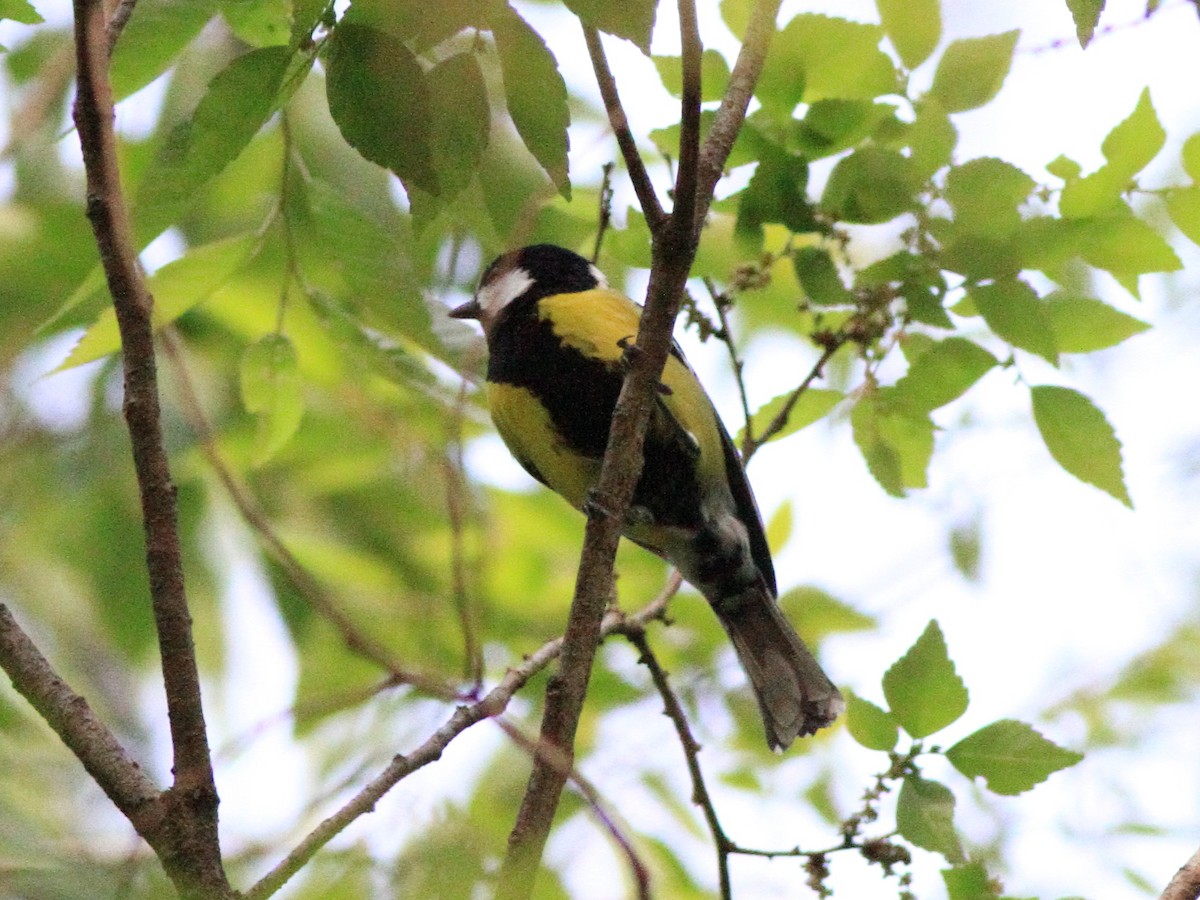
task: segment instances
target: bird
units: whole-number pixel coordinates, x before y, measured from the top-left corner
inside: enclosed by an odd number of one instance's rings
[[[781,752],[795,740],[831,724],[845,706],[841,695],[780,610],[773,564],[760,514],[740,457],[714,406],[676,343],[665,364],[645,437],[643,468],[621,530],[624,536],[669,562],[706,598],[729,637],[756,697],[770,749]],[[448,312],[452,318],[478,320],[487,344],[486,395],[494,425],[513,456],[532,477],[586,513],[606,449],[612,416],[627,368],[626,351],[636,337],[642,307],[612,287],[594,264],[564,247],[541,243],[501,254],[485,269],[472,299]]]

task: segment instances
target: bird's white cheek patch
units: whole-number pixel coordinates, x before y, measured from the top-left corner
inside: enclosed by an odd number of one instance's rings
[[[481,287],[476,294],[481,308],[481,318],[486,322],[494,321],[507,305],[521,296],[534,284],[534,280],[524,268],[514,267]]]

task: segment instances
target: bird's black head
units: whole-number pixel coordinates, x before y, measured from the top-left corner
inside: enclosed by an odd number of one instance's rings
[[[479,319],[487,333],[503,312],[519,300],[522,306],[555,294],[574,293],[607,286],[606,280],[596,267],[583,257],[567,249],[552,244],[537,244],[498,256],[485,270],[473,300],[451,311],[451,317]]]

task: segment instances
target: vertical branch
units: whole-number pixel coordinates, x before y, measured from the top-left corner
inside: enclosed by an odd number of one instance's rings
[[[643,443],[656,387],[671,346],[673,326],[696,250],[695,218],[698,151],[686,152],[687,144],[698,145],[701,53],[693,1],[679,0],[684,61],[681,157],[676,183],[675,212],[652,229],[654,262],[636,343],[627,352],[628,371],[614,411],[600,476],[590,495],[588,519],[575,589],[565,634],[559,670],[548,685],[540,741],[571,764],[574,740],[596,650],[602,617],[613,585],[613,565],[625,515],[641,472]],[[546,764],[544,754],[537,755],[499,876],[497,898],[518,900],[529,897],[566,779],[563,767]],[[642,208],[649,222],[654,208]]]
[[[140,271],[118,173],[111,90],[108,78],[109,42],[103,0],[75,0],[77,91],[74,113],[87,176],[87,210],[111,292],[122,341],[124,374],[124,409],[141,497],[151,598],[160,648],[174,758],[174,785],[169,793],[182,807],[176,825],[179,829],[178,859],[163,862],[170,873],[178,865],[209,890],[229,891],[221,862],[217,830],[217,797],[204,718],[190,616],[185,595],[175,495],[162,438],[150,298]]]

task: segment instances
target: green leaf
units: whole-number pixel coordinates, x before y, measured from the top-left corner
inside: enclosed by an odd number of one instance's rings
[[[44,23],[44,19],[27,0],[0,0],[0,20],[11,20],[23,24],[32,25]]]
[[[175,128],[141,180],[136,201],[139,230],[143,235],[152,236],[179,216],[193,201],[200,189],[239,156],[278,106],[294,56],[288,48],[275,46],[251,51],[235,59],[211,81],[190,120]]]
[[[1102,143],[1106,164],[1084,178],[1069,182],[1063,189],[1059,204],[1061,215],[1071,218],[1081,218],[1103,213],[1117,202],[1121,194],[1129,189],[1134,178],[1161,151],[1167,136],[1159,121],[1147,89],[1143,91],[1133,113],[1111,130]]]
[[[1060,352],[1067,353],[1088,353],[1114,346],[1133,336],[1151,328],[1148,323],[1124,313],[1098,300],[1056,292],[1046,298],[1046,306]]]
[[[1082,166],[1074,160],[1064,155],[1060,155],[1046,165],[1046,171],[1052,175],[1064,181],[1071,181],[1079,177],[1082,171]]]
[[[291,0],[238,0],[222,4],[221,14],[238,38],[253,47],[288,46],[291,40],[292,10]]]
[[[816,643],[829,635],[870,630],[878,626],[875,619],[817,587],[805,585],[785,591],[779,598],[779,603],[786,613],[787,617],[810,642]]]
[[[856,742],[868,749],[888,752],[894,748],[899,736],[898,726],[891,713],[862,698],[851,692],[846,692],[846,721],[847,729]]]
[[[808,246],[797,249],[793,255],[793,262],[797,276],[809,300],[817,306],[837,305],[852,305],[855,301],[855,296],[845,285],[828,251],[821,248]]]
[[[844,397],[843,393],[835,390],[816,388],[807,388],[793,406],[786,423],[772,440],[778,440],[791,435],[825,417]],[[754,431],[756,435],[761,435],[784,407],[793,394],[789,391],[772,399],[759,408],[753,415]],[[737,437],[739,444],[744,438],[744,428]]]
[[[1017,167],[996,158],[977,158],[950,169],[946,177],[945,196],[954,211],[955,228],[966,233],[1004,236],[1013,232],[1021,223],[1019,209],[1037,185],[1033,179]]]
[[[154,300],[152,319],[155,330],[171,322],[210,296],[230,279],[248,260],[260,241],[256,235],[242,235],[193,248],[179,259],[165,265],[146,281]],[[58,370],[71,368],[103,357],[120,349],[120,336],[115,314],[111,306],[105,309],[76,345]]]
[[[584,22],[602,31],[629,40],[648,55],[650,51],[650,42],[655,20],[657,0],[623,0],[617,3],[610,0],[565,0],[565,5]]]
[[[892,496],[903,497],[907,489],[926,487],[926,471],[932,454],[934,425],[927,415],[915,414],[891,403],[885,392],[866,392],[850,411],[853,437],[872,475],[884,490]]]
[[[1074,20],[1078,40],[1081,48],[1086,48],[1092,39],[1101,14],[1105,6],[1105,0],[1065,0]]]
[[[921,183],[910,159],[890,150],[870,146],[861,148],[839,161],[830,175],[820,204],[833,218],[852,223],[876,224],[886,222],[915,208],[919,202],[916,193]]]
[[[955,805],[954,794],[941,783],[926,779],[916,774],[905,775],[897,801],[896,818],[897,829],[901,836],[917,846],[941,854],[950,862],[957,863],[965,859],[953,821]]]
[[[1166,208],[1173,223],[1193,243],[1200,244],[1200,186],[1194,185],[1190,187],[1167,190],[1165,197]]]
[[[790,126],[786,144],[789,149],[800,154],[810,161],[833,155],[857,145],[875,131],[881,122],[895,115],[895,107],[889,104],[862,100],[827,99],[810,104],[803,118]]]
[[[1072,389],[1055,386],[1034,386],[1031,391],[1034,418],[1044,441],[1054,459],[1068,472],[1085,482],[1099,488],[1132,509],[1132,504],[1124,480],[1122,469],[1121,446],[1112,427],[1101,412],[1088,397]]]
[[[957,399],[998,363],[994,355],[974,342],[959,337],[951,337],[935,343],[912,362],[908,372],[891,389],[891,399],[915,412],[927,414]]]
[[[753,0],[719,0],[719,7],[722,20],[733,35],[743,41],[754,7]]]
[[[924,100],[917,105],[916,116],[909,128],[906,140],[911,150],[910,155],[918,180],[925,181],[951,162],[953,152],[957,142],[958,134],[946,111],[936,101]]]
[[[876,5],[883,28],[905,66],[910,69],[914,69],[928,58],[940,41],[942,24],[941,19],[940,0],[876,0]]]
[[[261,465],[276,455],[295,433],[303,416],[302,380],[300,376],[295,350],[290,340],[279,334],[269,334],[247,348],[242,357],[240,369],[240,385],[243,404],[247,411],[257,416],[259,425],[254,465]]]
[[[501,63],[507,108],[521,139],[564,197],[571,197],[567,155],[569,146],[567,130],[570,119],[567,90],[554,58],[540,36],[511,8],[505,5],[499,7],[492,17],[491,25]]]
[[[944,637],[936,621],[932,619],[924,632],[907,652],[883,676],[883,691],[893,715],[901,727],[914,738],[921,738],[935,733],[956,721],[966,710],[969,699],[968,691],[948,655]]]
[[[1121,204],[1112,215],[1093,218],[1081,223],[1073,238],[1085,262],[1111,273],[1129,289],[1131,280],[1136,287],[1135,276],[1152,272],[1176,271],[1182,269],[1182,262],[1163,236],[1147,223],[1133,215],[1129,208]]]
[[[1200,132],[1190,136],[1184,143],[1181,153],[1181,162],[1186,173],[1196,182],[1200,182]]]
[[[1045,780],[1050,774],[1078,763],[1083,755],[1060,747],[1044,737],[1030,725],[1014,720],[1001,720],[982,728],[953,745],[945,755],[960,772],[970,778],[983,777],[991,791],[1004,795],[1015,795],[1028,790]]]
[[[806,192],[809,170],[807,159],[790,154],[772,145],[764,145],[760,151],[760,161],[746,189],[740,193],[736,230],[739,236],[757,239],[764,223],[781,223],[793,232],[813,231],[816,227],[811,206],[808,202]]]
[[[968,289],[968,296],[993,332],[1013,346],[1035,353],[1054,365],[1058,365],[1058,349],[1048,310],[1033,288],[1021,279],[1003,279],[988,285],[977,285]]]
[[[111,79],[114,100],[121,100],[148,85],[172,65],[185,46],[191,42],[217,11],[217,4],[211,0],[149,0],[137,4],[112,54]]]
[[[949,329],[955,327],[943,305],[946,288],[945,280],[938,266],[924,256],[902,251],[875,263],[858,272],[856,282],[859,287],[879,287],[890,284],[896,285],[899,294],[905,299],[908,315],[915,321],[941,328]]]
[[[778,554],[786,544],[793,532],[794,520],[793,503],[789,500],[785,500],[779,507],[766,524],[765,529],[768,544],[773,554]]]
[[[705,49],[702,54],[701,67],[701,102],[718,101],[722,99],[730,76],[728,64],[722,54],[712,49]],[[652,58],[664,86],[671,95],[679,99],[682,95],[682,58],[677,56],[654,56]]]
[[[986,870],[981,863],[965,863],[941,871],[947,893],[947,900],[997,900],[1000,896],[999,886],[990,879]]]
[[[938,65],[930,92],[950,114],[980,107],[991,101],[999,91],[1009,71],[1019,32],[1014,30],[1005,33],[977,38],[956,40],[948,46]]]
[[[402,41],[385,31],[343,19],[334,30],[326,60],[326,89],[330,113],[345,140],[365,158],[394,172],[406,186],[412,185],[432,194],[438,193],[439,186],[432,159],[430,98],[422,68]]]
[[[755,93],[768,111],[790,118],[793,109],[801,101],[812,103],[826,98],[869,99],[895,92],[898,87],[894,65],[879,46],[883,33],[882,28],[816,14],[801,14],[793,18],[773,39]]]

